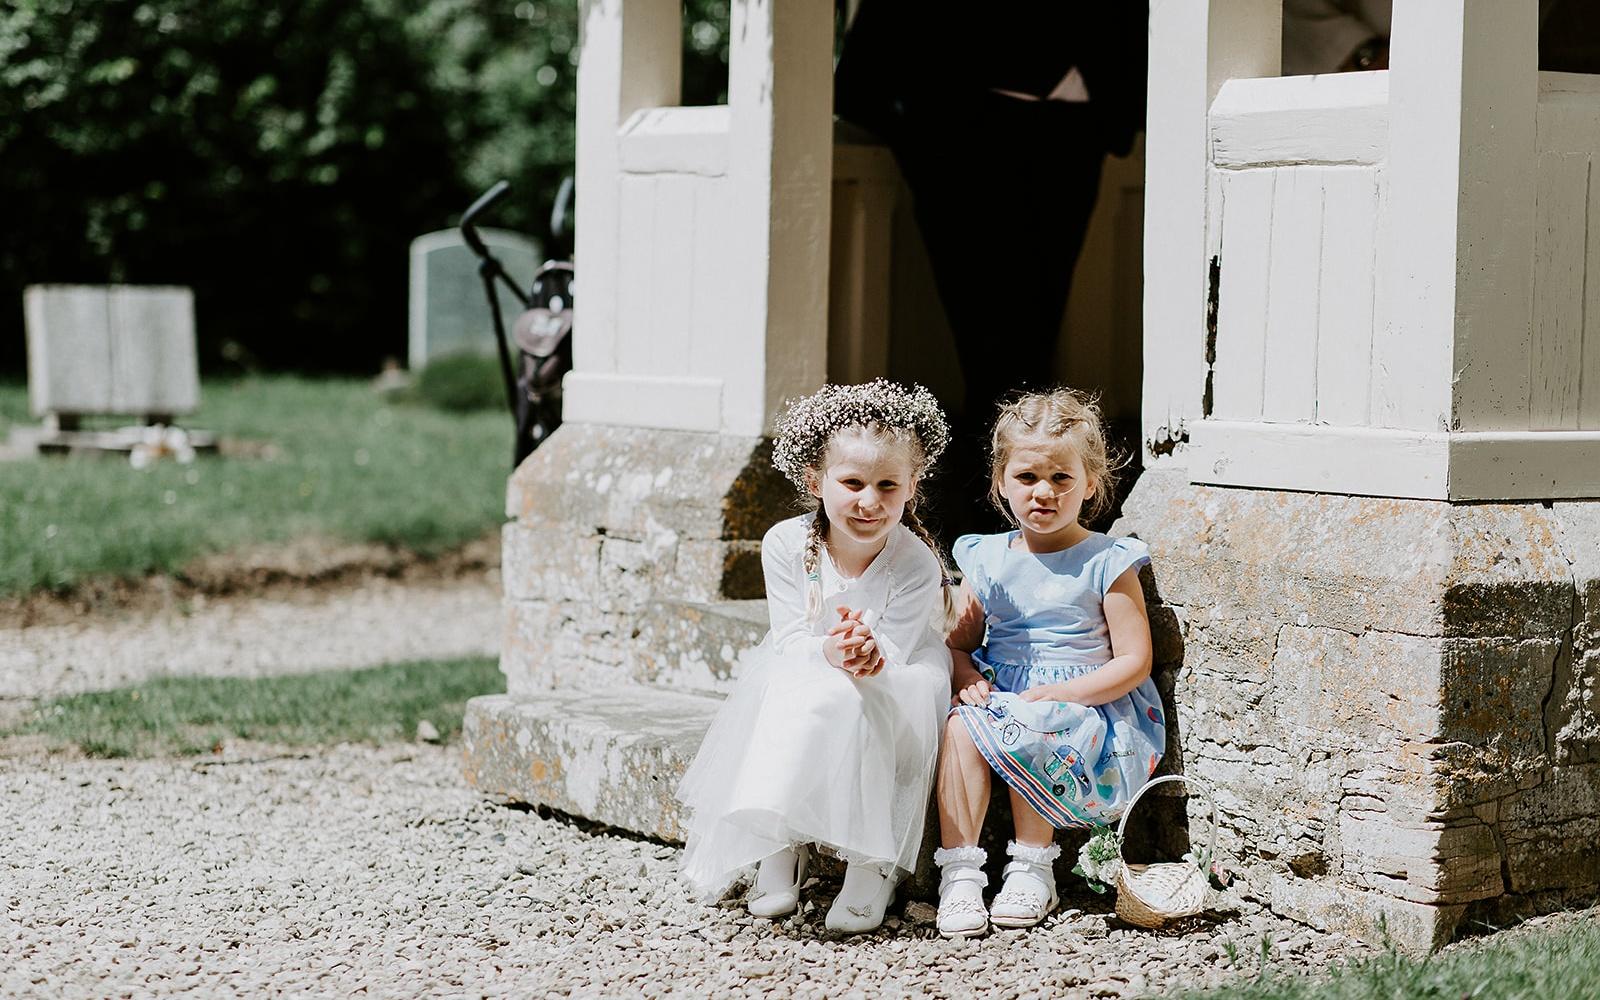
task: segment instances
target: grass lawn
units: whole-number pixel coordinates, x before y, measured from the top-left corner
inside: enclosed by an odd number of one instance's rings
[[[1600,996],[1600,925],[1591,922],[1557,929],[1530,927],[1513,929],[1481,940],[1465,942],[1437,955],[1417,959],[1392,951],[1336,967],[1324,978],[1273,974],[1269,964],[1267,973],[1254,980],[1205,991],[1179,994],[1186,1000],[1438,1000],[1540,1000]]]
[[[504,692],[504,679],[494,658],[482,657],[456,660],[411,662],[364,669],[264,678],[163,678],[128,687],[44,701],[7,735],[41,734],[57,745],[76,745],[92,757],[119,757],[209,753],[220,742],[237,739],[292,745],[328,745],[346,742],[406,742],[414,739],[419,721],[428,720],[445,740],[460,733],[466,700],[477,695]]]
[[[420,405],[386,403],[363,381],[278,376],[206,381],[200,411],[184,423],[234,439],[272,446],[262,457],[203,457],[187,467],[167,460],[141,472],[117,458],[58,458],[0,462],[0,595],[69,587],[87,577],[171,573],[201,554],[307,536],[389,544],[432,555],[482,536],[503,521],[504,491],[510,463],[511,421],[503,412],[449,413]],[[25,385],[0,383],[0,436],[15,422],[29,421]]]

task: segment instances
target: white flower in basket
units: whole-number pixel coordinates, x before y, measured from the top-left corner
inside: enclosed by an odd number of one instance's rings
[[[1105,847],[1101,847],[1094,861],[1097,870],[1110,876],[1110,883],[1118,890],[1115,911],[1120,918],[1137,926],[1157,928],[1171,921],[1202,912],[1207,904],[1210,886],[1210,864],[1215,852],[1217,830],[1215,806],[1207,789],[1194,779],[1179,775],[1168,775],[1150,781],[1132,797],[1115,832],[1108,829],[1096,834],[1083,851],[1090,852],[1090,847],[1102,838],[1114,848],[1115,859],[1103,861]],[[1180,862],[1148,864],[1128,864],[1122,856],[1123,833],[1129,816],[1140,798],[1154,786],[1173,781],[1183,781],[1205,801],[1210,814],[1208,842],[1198,854],[1191,850]]]

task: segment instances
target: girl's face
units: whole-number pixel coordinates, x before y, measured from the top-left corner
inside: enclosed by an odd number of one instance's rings
[[[1079,541],[1088,533],[1078,522],[1085,502],[1094,496],[1096,485],[1086,474],[1082,460],[1069,442],[1058,439],[1023,441],[1013,448],[1002,471],[1001,491],[1014,518],[1031,544],[1063,548]]]
[[[844,433],[836,436],[826,449],[823,466],[810,486],[810,492],[820,500],[831,527],[842,534],[841,540],[859,547],[881,546],[902,515],[915,490],[914,472],[908,448],[884,444],[860,433]]]

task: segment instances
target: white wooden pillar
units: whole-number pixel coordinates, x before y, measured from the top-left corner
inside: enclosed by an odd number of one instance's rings
[[[1532,229],[1536,194],[1537,0],[1433,0],[1395,5],[1389,93],[1389,285],[1390,319],[1374,341],[1374,363],[1392,375],[1375,398],[1375,425],[1428,431],[1525,429],[1529,394],[1529,330],[1532,306]]]
[[[1144,285],[1144,375],[1142,401],[1145,465],[1182,464],[1186,450],[1175,446],[1200,416],[1205,374],[1208,257],[1206,252],[1207,178],[1210,160],[1207,111],[1223,82],[1232,77],[1277,76],[1281,65],[1282,0],[1151,0],[1150,24],[1149,102],[1147,114]]]
[[[577,77],[576,178],[575,260],[595,265],[583,269],[581,312],[584,334],[574,339],[574,364],[581,370],[610,371],[616,368],[617,271],[614,265],[620,240],[617,188],[619,173],[619,130],[624,121],[642,108],[677,105],[681,94],[681,2],[673,0],[582,0],[580,11],[580,58]]]
[[[730,433],[749,434],[767,432],[784,398],[814,389],[824,379],[827,341],[827,290],[833,144],[832,106],[833,14],[831,4],[770,0],[743,0],[732,5],[728,101],[732,111],[730,165],[744,255],[732,280],[746,283],[754,294],[744,300],[745,310],[726,340],[736,367],[726,373],[724,424]]]
[[[826,358],[828,251],[832,141],[832,8],[823,4],[736,0],[731,11],[729,104],[716,107],[677,107],[681,62],[680,5],[662,0],[590,0],[584,7],[585,38],[580,64],[575,369],[566,382],[565,417],[574,422],[751,435],[764,434],[783,399],[810,390],[823,380]]]

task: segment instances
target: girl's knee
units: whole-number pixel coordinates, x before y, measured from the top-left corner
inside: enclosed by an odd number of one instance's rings
[[[976,752],[976,745],[966,725],[958,715],[950,714],[947,718],[945,724],[945,741],[960,750]]]

